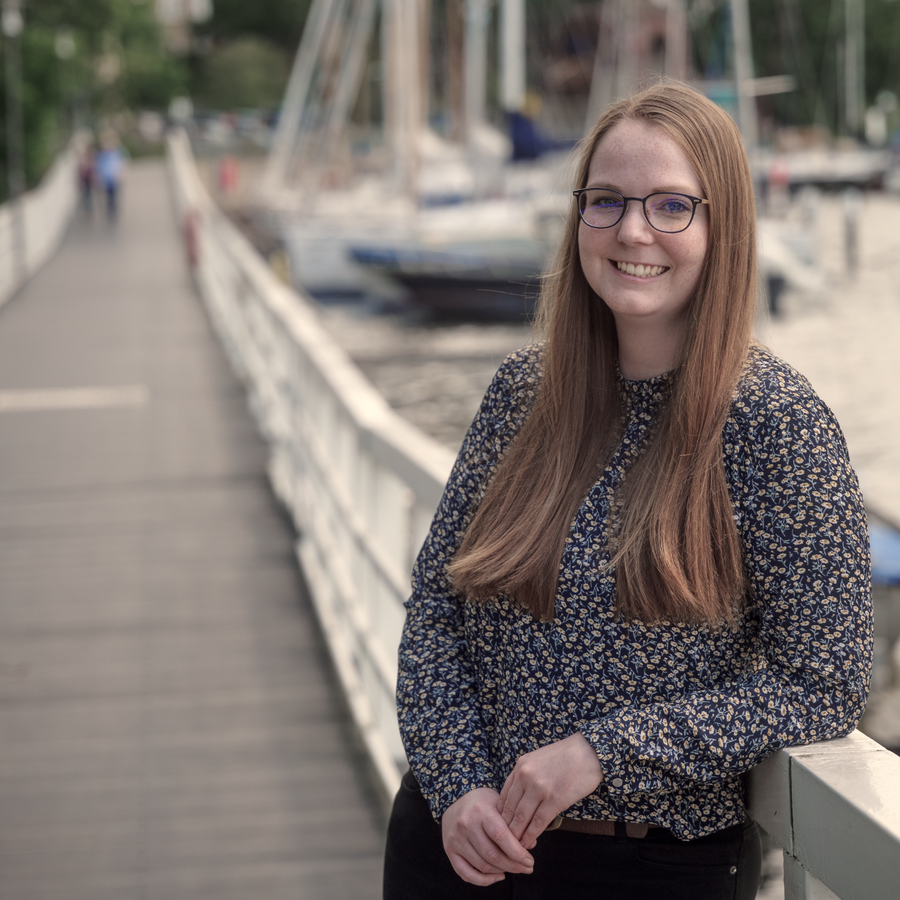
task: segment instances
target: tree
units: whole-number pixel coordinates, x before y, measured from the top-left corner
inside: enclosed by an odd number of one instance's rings
[[[194,94],[196,102],[215,109],[256,108],[273,108],[278,106],[284,93],[289,73],[286,55],[283,50],[271,42],[255,36],[248,36],[228,42],[205,58],[200,79]]]
[[[759,76],[793,75],[797,83],[797,91],[764,99],[759,102],[778,124],[819,125],[839,134],[845,127],[842,116],[844,97],[845,0],[752,0],[749,4],[755,73]],[[865,101],[870,106],[882,90],[900,93],[900,57],[895,51],[900,38],[900,2],[896,0],[865,0]],[[729,71],[730,37],[729,5],[727,0],[695,0],[691,5],[692,41],[695,67],[698,72],[720,77]]]
[[[200,36],[206,36],[217,45],[239,38],[253,36],[266,40],[280,47],[291,56],[296,52],[312,0],[214,0],[213,15],[210,20],[197,26],[195,33]]]
[[[152,0],[25,0],[22,7],[25,26],[21,36],[22,94],[26,180],[30,187],[38,181],[68,136],[73,110],[79,109],[98,119],[131,109],[165,108],[172,97],[184,91],[188,77],[185,65],[166,54]],[[6,193],[6,142],[0,140],[0,197]],[[5,97],[5,68],[0,64],[0,90]],[[5,103],[0,123],[5,132]]]

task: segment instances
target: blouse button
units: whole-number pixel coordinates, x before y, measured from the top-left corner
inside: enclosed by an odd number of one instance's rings
[[[737,874],[738,870],[736,866],[732,866],[730,869],[730,874],[734,875]]]
[[[623,786],[623,782],[621,778],[614,778],[611,783],[613,787],[617,788],[621,788]]]

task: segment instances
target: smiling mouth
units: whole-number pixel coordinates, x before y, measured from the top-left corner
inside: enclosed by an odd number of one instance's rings
[[[637,277],[654,277],[668,270],[667,266],[655,266],[639,264],[635,264],[621,261],[617,261],[615,264],[620,272]]]

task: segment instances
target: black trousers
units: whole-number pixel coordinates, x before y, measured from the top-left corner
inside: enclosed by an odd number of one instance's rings
[[[594,900],[753,900],[757,893],[761,867],[761,849],[758,830],[752,820],[693,841],[681,841],[664,829],[652,829],[644,839],[599,836],[559,830],[545,833],[531,852],[536,862],[532,875],[508,874],[504,881],[485,888],[465,883],[453,870],[443,849],[440,826],[436,823],[413,775],[408,772],[395,799],[388,829],[384,874],[383,900],[551,900],[587,898]]]

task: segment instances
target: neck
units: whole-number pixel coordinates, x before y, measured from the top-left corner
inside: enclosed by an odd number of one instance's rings
[[[644,380],[661,375],[674,369],[679,362],[682,346],[682,327],[673,328],[671,322],[662,327],[658,324],[626,322],[617,321],[618,360],[620,372],[627,380]]]

